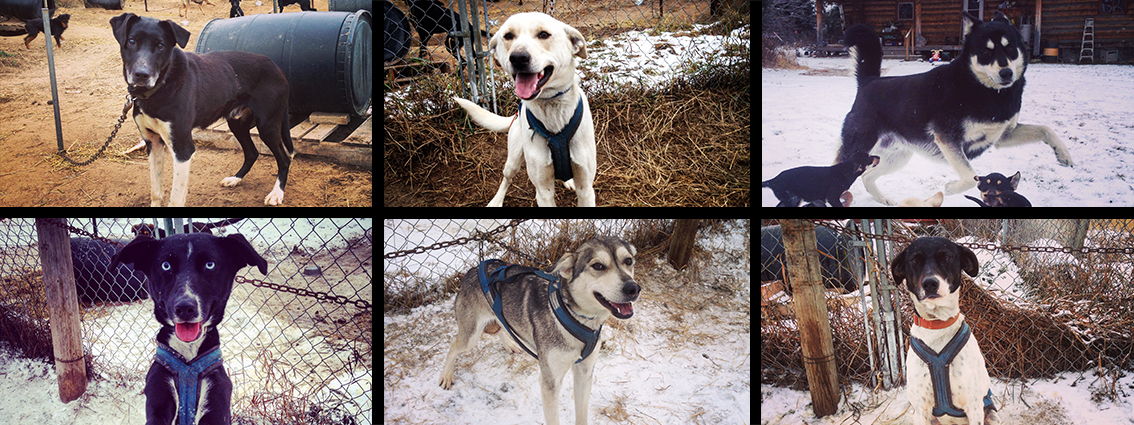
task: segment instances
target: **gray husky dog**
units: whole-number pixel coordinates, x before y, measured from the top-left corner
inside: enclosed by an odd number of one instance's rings
[[[558,397],[563,379],[568,369],[573,370],[576,425],[586,425],[590,390],[600,332],[604,321],[611,315],[626,320],[634,314],[632,302],[637,300],[640,288],[633,278],[636,250],[634,246],[617,238],[597,237],[582,244],[575,252],[564,254],[549,273],[535,268],[511,265],[498,260],[487,260],[468,272],[461,280],[455,303],[455,315],[460,329],[451,347],[441,374],[440,385],[449,390],[454,382],[455,361],[458,354],[474,346],[483,332],[493,333],[505,328],[500,337],[506,348],[513,353],[525,351],[537,358],[540,369],[540,385],[546,424],[558,425]]]

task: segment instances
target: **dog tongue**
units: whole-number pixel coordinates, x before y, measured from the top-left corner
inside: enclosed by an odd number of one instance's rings
[[[633,314],[632,303],[611,303],[611,305],[617,308],[619,313],[624,316]]]
[[[175,330],[178,338],[185,342],[191,342],[198,338],[200,331],[200,321],[195,323],[179,323],[175,324]]]
[[[517,73],[515,81],[515,94],[522,99],[529,99],[535,94],[536,88],[539,78],[539,74],[525,73]]]

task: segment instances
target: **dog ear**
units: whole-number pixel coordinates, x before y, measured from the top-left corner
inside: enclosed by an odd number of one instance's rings
[[[905,265],[905,259],[906,251],[904,250],[891,260],[890,266],[892,275],[894,280],[893,285],[901,285],[905,279],[904,269]]]
[[[968,248],[959,246],[961,257],[961,264],[962,270],[970,276],[976,277],[979,272],[979,263],[977,258],[973,252]]]
[[[574,55],[584,59],[587,59],[586,45],[586,41],[580,31],[568,25],[564,24],[564,28],[570,42],[575,49]]]
[[[575,257],[574,253],[566,253],[556,263],[552,269],[552,273],[558,272],[565,280],[570,281],[573,277]]]

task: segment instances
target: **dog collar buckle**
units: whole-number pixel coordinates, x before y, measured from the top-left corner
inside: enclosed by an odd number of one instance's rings
[[[180,353],[159,342],[155,356],[155,360],[176,376],[177,383],[178,405],[178,425],[192,425],[196,418],[200,382],[202,377],[223,365],[219,345],[187,362]]]

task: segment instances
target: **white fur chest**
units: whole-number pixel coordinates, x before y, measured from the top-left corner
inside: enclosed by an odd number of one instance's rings
[[[944,374],[947,383],[938,384],[947,387],[952,405],[965,413],[967,417],[954,417],[943,413],[937,418],[943,424],[956,423],[982,423],[984,418],[984,398],[990,387],[990,381],[978,343],[971,333],[957,354],[947,365],[947,370]],[[907,395],[911,404],[912,424],[928,424],[936,406],[939,411],[948,410],[949,406],[938,406],[938,400],[947,398],[935,395],[930,366],[915,353],[912,344],[907,354]],[[911,328],[911,337],[919,339],[936,353],[940,354],[960,329],[964,321],[963,314],[955,323],[946,328],[937,330],[924,328],[916,325]]]

